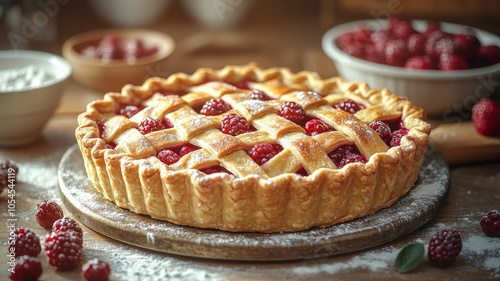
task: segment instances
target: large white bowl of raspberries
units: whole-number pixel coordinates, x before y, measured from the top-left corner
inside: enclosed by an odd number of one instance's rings
[[[475,102],[483,98],[492,97],[500,85],[500,37],[488,32],[468,26],[443,22],[390,18],[358,21],[338,25],[326,32],[322,40],[323,51],[333,60],[339,74],[349,81],[365,81],[373,88],[387,88],[394,93],[406,97],[415,104],[425,109],[429,116],[451,120],[458,110],[470,110]]]

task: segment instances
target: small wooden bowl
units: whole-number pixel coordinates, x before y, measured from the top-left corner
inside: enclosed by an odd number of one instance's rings
[[[73,65],[73,79],[82,85],[94,90],[107,92],[114,91],[120,91],[122,87],[127,84],[140,85],[148,78],[154,76],[160,76],[165,68],[164,64],[168,56],[173,52],[175,45],[174,40],[169,36],[161,32],[143,29],[106,29],[102,30],[92,31],[76,35],[65,41],[62,50],[62,55]],[[88,46],[96,46],[106,35],[113,35],[123,39],[137,39],[142,41],[145,46],[156,47],[157,51],[150,55],[138,58],[132,63],[127,62],[125,59],[113,60],[107,62],[87,57],[81,54],[82,50]]]

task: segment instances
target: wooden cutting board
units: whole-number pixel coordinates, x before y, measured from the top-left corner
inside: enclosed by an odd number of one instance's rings
[[[449,188],[450,175],[448,167],[441,157],[434,153],[426,153],[418,181],[410,191],[391,206],[366,217],[333,226],[290,233],[233,233],[223,231],[182,226],[154,219],[148,216],[139,215],[119,207],[107,200],[93,188],[85,172],[82,156],[76,145],[69,149],[61,159],[58,176],[62,202],[75,218],[90,228],[113,239],[132,245],[161,252],[192,257],[227,260],[275,261],[323,258],[329,256],[352,252],[376,246],[404,236],[419,228],[433,218],[444,202]]]
[[[441,124],[435,127],[432,131],[430,137],[431,148],[437,151],[449,165],[454,165],[476,163],[490,161],[500,161],[500,137],[489,137],[481,135],[476,132],[472,122],[460,122],[456,123],[451,123]]]

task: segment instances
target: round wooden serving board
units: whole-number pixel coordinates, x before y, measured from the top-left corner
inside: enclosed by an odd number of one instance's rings
[[[107,200],[95,190],[87,176],[79,149],[75,144],[64,154],[59,165],[58,176],[62,200],[70,212],[81,222],[97,232],[128,244],[162,252],[187,256],[215,259],[235,260],[270,261],[319,258],[351,252],[379,245],[401,237],[417,229],[429,221],[436,213],[443,202],[449,187],[449,169],[443,159],[429,151],[425,157],[418,181],[411,191],[391,206],[376,213],[353,221],[324,228],[314,228],[309,230],[291,233],[264,234],[260,233],[234,233],[216,230],[202,229],[177,225],[142,215],[117,207],[114,203]]]

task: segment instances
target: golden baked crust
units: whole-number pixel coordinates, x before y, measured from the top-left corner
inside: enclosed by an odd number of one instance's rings
[[[430,126],[424,121],[425,113],[409,101],[393,94],[385,89],[370,89],[366,83],[348,83],[338,77],[323,80],[311,72],[294,73],[285,68],[262,69],[253,63],[245,66],[228,66],[220,70],[200,69],[190,76],[179,72],[166,78],[150,78],[141,86],[126,85],[120,93],[107,93],[104,98],[88,104],[86,112],[79,115],[76,136],[89,178],[97,190],[118,206],[142,214],[181,225],[218,229],[230,231],[277,232],[304,230],[315,226],[322,227],[352,220],[375,212],[392,204],[408,191],[416,181],[427,145]],[[257,130],[233,137],[220,132],[219,127],[222,115],[206,117],[192,110],[211,98],[222,98],[232,106],[231,111],[244,116]],[[302,127],[277,115],[275,110],[284,100],[299,103],[309,115],[320,118],[336,129],[313,137],[306,135]],[[401,119],[408,131],[398,146],[390,147],[367,125],[375,120],[390,120]],[[366,159],[367,163],[350,163],[339,170],[326,154],[345,144],[355,145]],[[278,142],[284,150],[260,167],[244,152],[258,142]],[[166,165],[156,157],[156,152],[166,147],[177,146],[189,142],[203,148],[182,157],[177,163]],[[138,123],[147,116],[158,118],[168,116],[175,127],[142,135],[137,129]],[[252,88],[263,90],[274,99],[268,102],[249,100],[249,91],[233,86],[246,80]],[[353,114],[332,108],[333,104],[349,98],[367,107]],[[145,107],[130,118],[115,113],[118,107],[141,104]],[[219,163],[233,174],[219,173],[207,175],[199,170]],[[293,173],[303,166],[309,175],[303,176]],[[111,142],[117,147],[108,148]]]

